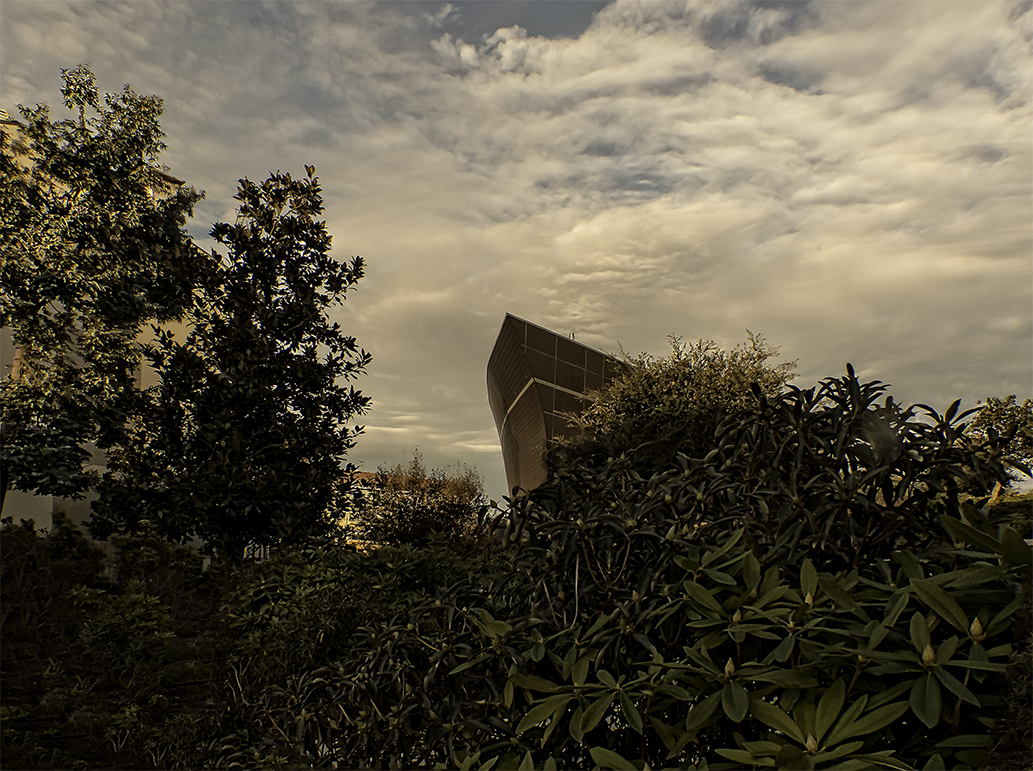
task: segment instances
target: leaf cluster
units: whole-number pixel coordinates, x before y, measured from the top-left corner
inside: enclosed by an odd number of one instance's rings
[[[307,764],[361,767],[560,768],[745,768],[979,767],[986,755],[1016,634],[1014,625],[1033,555],[1016,531],[960,491],[988,485],[1003,472],[994,444],[970,445],[956,404],[941,415],[878,403],[882,384],[862,384],[849,372],[810,391],[792,390],[728,421],[717,431],[718,447],[702,459],[681,456],[646,479],[624,461],[568,468],[543,488],[511,501],[503,519],[511,569],[491,580],[461,580],[384,621],[355,630],[341,656],[292,679],[277,719],[286,746],[302,752]],[[894,537],[854,540],[861,514]],[[842,507],[841,491],[853,479],[858,508]],[[792,508],[802,488],[794,479],[806,482],[807,507]],[[904,507],[922,526],[913,528],[897,514]],[[757,515],[759,498],[768,502],[769,516]],[[862,562],[849,549],[865,548]]]
[[[81,447],[89,441],[105,448],[116,442],[124,417],[132,411],[135,395],[135,369],[141,358],[136,339],[147,320],[174,318],[189,303],[195,278],[206,259],[193,244],[183,226],[202,194],[174,182],[157,162],[164,145],[158,119],[163,109],[160,98],[138,95],[128,88],[100,99],[92,73],[84,65],[63,73],[65,103],[79,119],[52,120],[47,106],[20,107],[23,123],[0,139],[0,248],[3,252],[1,325],[11,328],[19,354],[12,377],[3,379],[3,486],[67,496],[80,496],[96,479],[83,465],[89,456]]]
[[[230,560],[238,558],[246,544],[298,543],[333,529],[341,496],[342,461],[361,429],[348,424],[370,401],[347,383],[363,372],[371,357],[327,315],[362,277],[364,266],[361,257],[342,264],[330,255],[331,240],[324,221],[316,219],[322,210],[321,188],[311,166],[302,180],[278,172],[261,184],[242,179],[236,198],[240,203],[236,224],[217,223],[210,234],[227,252],[211,258],[219,264],[206,274],[193,304],[185,311],[186,333],[181,339],[167,329],[156,329],[157,343],[144,351],[160,382],[144,393],[140,411],[123,444],[112,451],[91,528],[96,535],[139,529],[145,521],[164,537],[180,540],[196,536]]]
[[[583,412],[568,416],[569,422],[580,430],[580,435],[560,440],[554,459],[561,466],[597,455],[631,454],[638,468],[644,472],[665,464],[679,452],[701,456],[711,449],[714,430],[724,415],[741,411],[754,403],[753,384],[757,384],[767,396],[776,396],[792,378],[795,362],[771,363],[778,355],[778,349],[768,344],[762,336],[750,333],[748,340],[727,351],[708,339],[687,344],[677,337],[670,337],[671,353],[664,357],[624,355],[619,375],[599,391]]]
[[[353,485],[356,503],[352,519],[359,538],[381,544],[396,544],[427,545],[436,536],[455,544],[472,536],[479,523],[483,522],[488,503],[480,476],[475,469],[464,465],[453,471],[445,469],[426,470],[418,450],[410,462],[392,467],[381,466],[368,482],[358,482]]]

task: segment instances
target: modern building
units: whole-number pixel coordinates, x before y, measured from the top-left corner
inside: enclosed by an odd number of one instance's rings
[[[591,398],[590,393],[599,389],[616,375],[622,364],[603,352],[507,313],[487,366],[487,385],[489,402],[499,434],[510,492],[519,487],[528,492],[548,479],[546,455],[555,439],[577,433],[578,429],[570,425],[565,415],[580,413]]]

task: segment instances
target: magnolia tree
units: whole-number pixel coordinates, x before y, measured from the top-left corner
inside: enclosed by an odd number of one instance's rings
[[[164,328],[146,354],[160,381],[146,392],[142,417],[124,446],[112,452],[92,526],[96,534],[140,528],[145,520],[160,533],[174,540],[197,536],[223,557],[236,559],[248,543],[292,543],[333,529],[343,477],[341,463],[361,428],[348,425],[352,418],[364,412],[370,400],[347,383],[363,372],[371,357],[327,315],[364,274],[361,257],[340,263],[330,255],[331,237],[319,216],[323,210],[320,186],[311,166],[303,179],[276,172],[261,184],[243,178],[235,197],[240,203],[235,224],[216,223],[210,235],[226,252],[211,254],[218,266],[208,273],[185,317],[188,330],[181,340]]]
[[[129,88],[101,97],[88,67],[63,72],[63,98],[73,117],[53,121],[48,106],[20,107],[22,122],[8,124],[0,142],[0,244],[2,248],[0,325],[10,329],[18,352],[13,372],[2,380],[2,492],[13,489],[80,498],[97,478],[83,466],[90,456],[86,444],[107,448],[119,442],[127,416],[135,410],[135,373],[141,357],[137,338],[147,321],[175,319],[190,301],[195,277],[205,274],[206,255],[195,248],[183,225],[202,194],[166,174],[157,157],[165,147],[158,121],[164,105],[158,97],[137,95]]]

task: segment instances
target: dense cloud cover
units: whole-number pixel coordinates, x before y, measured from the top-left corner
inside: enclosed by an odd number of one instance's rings
[[[375,401],[355,456],[368,469],[402,460],[418,444],[429,464],[476,463],[496,496],[505,491],[501,457],[485,393],[483,370],[506,310],[607,350],[665,352],[668,333],[732,344],[757,330],[799,362],[799,385],[840,372],[850,360],[864,377],[890,381],[897,399],[945,406],[953,398],[1033,393],[1033,82],[1033,11],[1029,2],[642,2],[584,3],[288,2],[60,3],[42,1],[0,7],[1,107],[48,101],[57,112],[60,68],[88,61],[107,91],[128,84],[166,98],[167,165],[208,195],[191,228],[202,237],[212,220],[232,217],[235,179],[315,164],[326,190],[327,218],[340,258],[361,253],[370,263],[369,275],[338,316],[375,358],[361,386]]]

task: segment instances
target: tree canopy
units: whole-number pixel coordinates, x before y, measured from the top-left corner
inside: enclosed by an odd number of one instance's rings
[[[1022,404],[1018,403],[1015,395],[1010,395],[1006,398],[990,397],[984,400],[982,406],[971,422],[970,433],[981,439],[1002,438],[1006,444],[1005,457],[1011,468],[1029,477],[1033,466],[1033,399],[1026,399]]]
[[[417,451],[408,463],[379,467],[375,475],[365,484],[357,487],[355,521],[358,535],[362,538],[380,543],[426,545],[435,534],[453,543],[472,533],[488,504],[481,478],[476,469],[462,465],[454,471],[443,469],[428,470],[423,464],[421,454]]]
[[[311,166],[300,180],[279,171],[260,184],[242,178],[236,198],[240,203],[235,224],[216,223],[210,234],[227,252],[211,254],[218,266],[210,272],[184,316],[188,330],[182,340],[166,329],[159,330],[157,344],[146,348],[146,355],[160,382],[146,392],[141,417],[124,446],[112,451],[92,527],[99,536],[117,530],[138,528],[144,520],[168,538],[199,537],[225,556],[238,557],[247,543],[291,543],[333,528],[343,479],[342,461],[361,429],[348,422],[365,411],[370,399],[346,384],[363,372],[371,357],[327,315],[364,274],[362,257],[343,263],[330,256],[331,237],[323,220],[321,189]]]
[[[0,227],[2,307],[0,324],[11,329],[18,356],[12,376],[2,381],[2,487],[79,498],[97,479],[84,469],[90,442],[104,449],[116,443],[136,398],[135,373],[141,357],[137,338],[147,321],[173,319],[190,303],[195,276],[203,275],[206,256],[195,247],[183,226],[202,194],[168,175],[157,159],[164,148],[159,120],[164,105],[159,97],[138,95],[129,88],[100,97],[93,74],[84,66],[62,71],[64,104],[75,117],[53,121],[48,106],[19,107],[24,123],[8,125],[0,142]]]
[[[583,431],[582,436],[562,443],[557,455],[561,463],[596,453],[606,456],[632,451],[638,465],[646,469],[669,460],[678,451],[693,455],[704,455],[714,443],[714,431],[722,415],[749,408],[757,402],[751,386],[755,383],[766,396],[776,396],[793,376],[794,362],[771,363],[778,355],[778,349],[769,345],[762,336],[749,333],[748,340],[727,351],[708,339],[688,345],[677,337],[670,337],[671,353],[663,358],[643,353],[637,356],[624,355],[622,373],[598,393],[594,402],[580,414],[570,416],[571,422]]]

